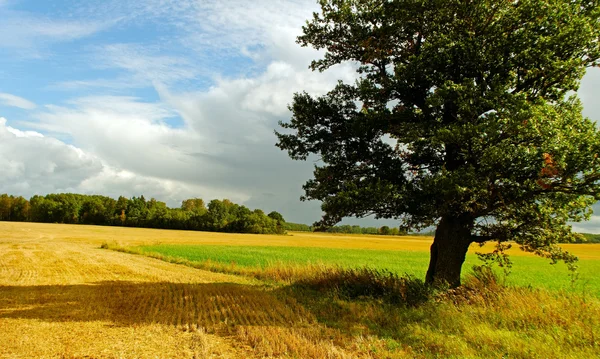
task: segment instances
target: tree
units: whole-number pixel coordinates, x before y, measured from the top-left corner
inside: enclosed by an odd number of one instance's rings
[[[206,220],[207,229],[214,231],[221,231],[226,227],[228,223],[230,203],[228,200],[219,201],[221,200],[214,199],[209,202],[208,206],[208,210],[206,214],[207,219]]]
[[[285,223],[285,219],[284,218],[279,212],[275,211],[271,211],[267,216],[275,220],[280,224]]]
[[[135,227],[143,227],[146,223],[148,211],[147,203],[143,195],[139,197],[135,197],[135,196],[128,200],[127,207],[125,214],[126,221],[127,225]]]
[[[200,216],[204,214],[207,210],[205,204],[203,200],[199,198],[192,198],[194,199],[189,199],[182,201],[181,209],[186,211],[190,211],[195,213]]]
[[[153,228],[165,228],[168,222],[167,219],[168,208],[165,202],[159,201],[151,197],[151,200],[147,202],[148,213],[147,214],[147,226]]]
[[[114,223],[118,225],[125,225],[126,219],[126,214],[129,200],[123,196],[119,196],[115,206],[115,212],[113,217],[114,219]]]
[[[298,38],[299,44],[324,50],[324,58],[313,61],[310,68],[321,71],[345,62],[356,63],[358,78],[355,83],[340,83],[323,97],[297,92],[290,107],[293,115],[290,122],[280,124],[278,146],[296,160],[318,159],[313,176],[304,186],[303,200],[321,200],[324,217],[315,226],[331,226],[347,216],[367,216],[398,219],[407,230],[436,226],[426,282],[459,285],[461,268],[471,242],[497,241],[496,257],[501,259],[506,241],[513,240],[523,249],[552,259],[572,263],[577,259],[554,245],[560,238],[575,239],[567,222],[589,219],[592,204],[600,198],[600,133],[593,122],[581,116],[582,105],[574,94],[587,67],[600,65],[600,7],[597,0],[442,1],[438,0],[320,0],[321,13],[315,13]]]
[[[102,225],[106,224],[110,218],[110,216],[107,216],[106,209],[104,205],[100,196],[88,196],[81,206],[80,211],[79,218],[81,223],[87,224],[91,224]]]
[[[8,195],[9,194],[3,194],[1,195],[0,196],[0,221],[8,221],[12,220],[11,212],[12,212],[13,201],[13,197]]]
[[[12,201],[11,220],[16,221],[28,221],[30,217],[30,206],[29,202],[23,196],[17,196],[19,197],[14,197]]]
[[[390,235],[391,233],[391,231],[389,227],[387,226],[383,226],[379,228],[378,232],[382,235]]]

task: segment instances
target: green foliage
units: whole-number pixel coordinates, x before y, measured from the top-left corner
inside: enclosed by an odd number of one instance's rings
[[[578,243],[600,243],[600,234],[594,234],[586,233],[582,233],[582,239],[581,239],[575,242]]]
[[[283,223],[283,228],[287,231],[292,231],[311,232],[313,230],[311,226],[304,224],[288,222]]]
[[[16,197],[5,194],[0,195],[0,220],[11,221],[27,221],[57,223],[108,225],[171,229],[203,230],[225,232],[268,234],[283,234],[285,230],[279,221],[267,215],[260,209],[252,211],[245,207],[226,200],[214,200],[210,202],[207,210],[202,199],[195,198],[183,201],[181,208],[170,208],[164,203],[153,198],[148,201],[142,196],[129,199],[121,196],[116,200],[105,196],[73,194],[51,194],[44,196],[35,195],[28,201],[22,197]]]
[[[273,211],[269,213],[268,216],[269,217],[277,221],[278,221],[278,223],[282,224],[286,222],[282,215],[279,212]]]
[[[207,210],[206,206],[203,200],[199,198],[195,198],[193,199],[189,199],[182,201],[181,209],[185,211],[190,211],[200,215],[204,214]]]
[[[11,195],[1,194],[0,197],[0,221],[26,221],[30,216],[30,205],[28,201],[24,198],[20,196],[16,197]]]
[[[387,226],[382,226],[379,230],[379,234],[384,235],[390,235],[391,233],[391,231],[389,227]]]
[[[322,71],[347,61],[357,63],[359,78],[354,84],[340,83],[328,93],[317,98],[307,93],[297,93],[290,107],[293,114],[291,122],[283,123],[277,146],[299,161],[315,155],[322,161],[314,170],[314,178],[305,183],[305,199],[322,201],[323,219],[315,225],[329,227],[347,216],[371,216],[399,219],[408,230],[438,226],[428,278],[458,284],[461,265],[470,242],[515,240],[523,249],[551,259],[573,263],[576,258],[553,245],[561,240],[576,241],[568,222],[589,219],[592,204],[600,199],[600,132],[594,123],[581,115],[582,105],[574,94],[587,67],[600,65],[600,7],[597,1],[438,1],[320,0],[321,9],[303,29],[304,34],[297,39],[300,44],[324,50],[324,58],[312,62],[311,69]]]

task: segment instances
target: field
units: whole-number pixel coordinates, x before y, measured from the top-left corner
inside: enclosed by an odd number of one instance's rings
[[[135,247],[130,248],[131,252],[144,254],[173,261],[184,258],[196,267],[209,269],[220,264],[222,272],[237,273],[251,272],[259,274],[267,270],[275,271],[278,267],[333,266],[348,268],[366,267],[424,278],[430,254],[424,250],[382,250],[308,247],[241,246],[187,245],[160,244]],[[583,245],[583,248],[574,248],[574,252],[581,252],[586,258],[579,261],[578,277],[573,284],[571,274],[564,264],[550,265],[548,260],[514,251],[512,272],[506,277],[506,283],[510,285],[539,287],[548,289],[590,293],[600,297],[600,282],[597,278],[597,273],[600,273],[600,256],[594,259],[594,251],[599,254],[599,245]],[[464,266],[466,276],[472,266],[483,264],[473,252],[482,250],[475,245]],[[498,271],[501,276],[504,272]]]
[[[350,300],[335,294],[295,286],[292,282],[263,281],[255,277],[218,273],[190,267],[193,263],[206,265],[207,257],[219,269],[242,273],[275,268],[314,268],[324,265],[361,266],[366,264],[421,276],[427,265],[427,251],[431,239],[402,237],[352,236],[300,233],[289,236],[261,236],[123,228],[0,222],[0,358],[255,358],[270,357],[293,358],[554,358],[600,357],[600,304],[594,272],[598,272],[600,245],[571,245],[567,248],[580,256],[582,288],[587,294],[517,288],[438,298],[415,308],[392,305],[377,299]],[[548,288],[561,288],[569,281],[566,270],[549,266],[543,261],[515,251],[513,273],[514,283],[541,287],[557,276],[566,282],[548,284]],[[173,261],[177,258],[186,265],[99,248],[105,243],[121,248],[151,252]]]

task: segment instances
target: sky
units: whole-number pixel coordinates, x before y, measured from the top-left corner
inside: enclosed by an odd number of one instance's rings
[[[352,65],[339,65],[323,73],[308,70],[310,61],[323,55],[313,49],[301,47],[294,42],[304,23],[318,7],[315,0],[143,0],[63,1],[0,0],[0,193],[23,195],[69,192],[93,194],[153,197],[175,207],[188,198],[218,199],[226,198],[249,207],[280,211],[288,221],[310,223],[320,219],[320,202],[300,202],[302,184],[312,176],[313,162],[294,161],[274,146],[277,140],[274,134],[278,121],[290,120],[289,104],[294,92],[305,91],[315,95],[324,94],[340,80],[351,81],[356,77]],[[584,77],[579,94],[584,104],[584,115],[600,121],[600,69],[594,69]],[[575,224],[575,230],[600,234],[600,208],[597,204],[595,215],[590,222]],[[350,220],[345,222],[366,225],[396,225],[394,221]]]

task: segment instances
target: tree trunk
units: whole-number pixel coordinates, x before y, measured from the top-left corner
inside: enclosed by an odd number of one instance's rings
[[[457,287],[461,284],[460,279],[461,269],[465,259],[469,246],[472,241],[471,230],[473,221],[469,218],[461,217],[452,217],[448,216],[442,218],[436,229],[434,240],[430,250],[430,261],[428,270],[426,276],[426,283],[436,285],[442,285],[446,284],[452,287]]]

